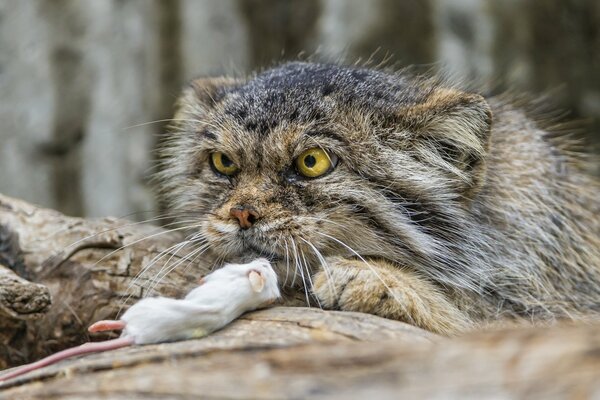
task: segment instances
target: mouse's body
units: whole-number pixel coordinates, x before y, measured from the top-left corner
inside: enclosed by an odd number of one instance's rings
[[[268,260],[260,258],[246,264],[229,264],[202,278],[199,286],[191,291],[184,299],[176,299],[160,297],[142,299],[134,305],[117,321],[100,321],[90,326],[89,331],[94,332],[110,330],[123,330],[120,338],[101,342],[88,343],[59,352],[36,362],[19,367],[1,376],[0,381],[4,381],[74,356],[111,350],[136,344],[149,344],[189,339],[205,336],[225,326],[245,312],[265,306],[275,301],[280,295],[276,275]]]
[[[162,297],[148,298],[142,300],[130,308],[121,319],[125,324],[122,336],[132,338],[135,344],[147,344],[201,337],[220,329],[245,312],[267,305],[279,297],[279,290],[277,284],[277,277],[270,264],[266,259],[258,259],[246,264],[230,264],[202,278],[201,285],[194,289],[182,300]]]

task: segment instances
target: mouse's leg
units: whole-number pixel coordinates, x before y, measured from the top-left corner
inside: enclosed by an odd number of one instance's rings
[[[442,289],[414,271],[394,265],[382,260],[372,259],[366,260],[368,264],[360,260],[334,257],[327,259],[327,269],[317,273],[313,280],[313,290],[323,308],[370,313],[386,318],[398,320],[441,334],[454,334],[468,329],[472,324],[470,316],[458,307]]]
[[[98,332],[118,330],[123,330],[127,324],[123,321],[119,320],[103,320],[95,323],[91,325],[87,330],[92,333]]]

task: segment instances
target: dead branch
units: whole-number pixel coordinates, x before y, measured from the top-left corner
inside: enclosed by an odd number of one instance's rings
[[[475,333],[452,339],[441,338],[405,324],[359,313],[330,312],[307,307],[277,307],[245,315],[224,329],[204,339],[124,349],[65,361],[0,385],[0,398],[64,399],[207,398],[412,398],[427,397],[450,398],[539,398],[594,397],[600,393],[600,327],[591,325],[564,325],[551,328],[517,328]],[[144,294],[145,281],[156,274],[148,273],[133,285],[134,277],[161,252],[179,241],[180,236],[160,228],[110,218],[95,220],[73,218],[0,195],[0,337],[3,341],[0,364],[9,366],[27,362],[90,339],[84,330],[92,321],[116,316],[121,304],[130,304]],[[161,294],[180,297],[208,267],[200,265],[190,269],[178,269],[164,279],[159,288]],[[292,295],[286,305],[299,304]],[[172,250],[168,256],[184,257]]]

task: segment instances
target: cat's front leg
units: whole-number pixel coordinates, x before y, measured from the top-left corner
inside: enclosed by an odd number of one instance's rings
[[[451,335],[469,329],[472,323],[469,317],[454,304],[435,285],[413,271],[395,266],[383,260],[359,260],[334,257],[327,259],[327,266],[315,275],[313,282],[313,292],[317,297],[321,306],[325,308],[368,313],[391,319],[403,321],[436,333]]]

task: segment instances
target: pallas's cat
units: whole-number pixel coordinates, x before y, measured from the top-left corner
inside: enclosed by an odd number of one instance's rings
[[[581,172],[581,160],[569,150],[567,140],[544,129],[523,111],[500,98],[485,98],[435,81],[364,68],[298,62],[285,64],[244,79],[231,78],[197,79],[182,94],[172,128],[163,146],[160,185],[172,213],[192,224],[191,233],[209,248],[208,257],[230,262],[264,256],[274,261],[284,284],[304,287],[326,308],[366,312],[404,321],[439,333],[452,334],[485,322],[503,318],[543,320],[592,316],[600,311],[600,260],[598,184]]]

